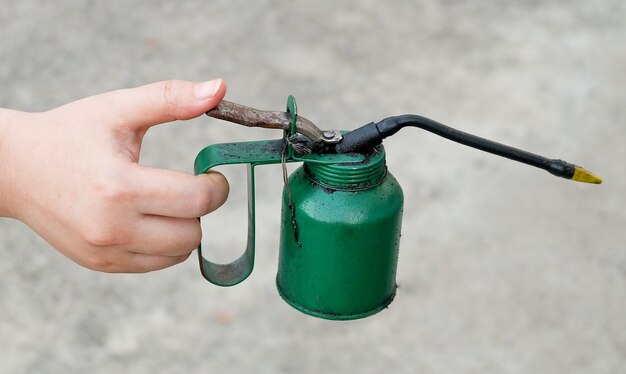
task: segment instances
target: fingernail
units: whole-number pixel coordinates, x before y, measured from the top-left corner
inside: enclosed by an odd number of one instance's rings
[[[222,83],[222,79],[216,79],[196,84],[194,87],[194,94],[197,99],[201,100],[205,100],[209,99],[214,96],[219,89]]]

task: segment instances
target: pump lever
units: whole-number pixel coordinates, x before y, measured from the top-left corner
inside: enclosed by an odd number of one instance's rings
[[[223,100],[216,107],[205,113],[211,117],[224,120],[249,127],[257,127],[273,129],[280,129],[289,131],[292,123],[292,115],[286,112],[260,110],[229,101]],[[322,131],[311,121],[301,116],[297,116],[296,125],[296,133],[302,134],[315,142],[320,142],[330,144],[338,143],[341,139],[341,134],[337,131]]]

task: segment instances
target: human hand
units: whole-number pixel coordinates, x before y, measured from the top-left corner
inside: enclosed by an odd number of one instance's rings
[[[13,217],[25,223],[51,245],[72,260],[89,269],[108,272],[145,272],[164,268],[184,261],[201,242],[201,229],[197,217],[207,214],[222,205],[228,194],[228,183],[222,175],[216,172],[195,176],[179,172],[146,167],[138,164],[141,144],[146,131],[155,124],[194,118],[216,106],[225,94],[226,86],[220,79],[199,84],[183,81],[159,82],[136,88],[118,90],[82,99],[46,112],[30,113],[0,109],[0,216]]]

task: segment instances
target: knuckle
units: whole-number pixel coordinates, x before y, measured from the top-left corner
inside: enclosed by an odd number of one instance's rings
[[[106,203],[116,203],[125,202],[130,196],[130,191],[127,185],[123,183],[118,179],[114,178],[101,178],[94,182],[94,192],[96,196],[101,202]]]
[[[132,192],[129,187],[120,181],[120,178],[108,178],[102,177],[96,179],[91,186],[90,196],[91,202],[89,205],[90,213],[88,219],[84,219],[76,224],[79,234],[86,243],[93,246],[108,246],[122,243],[127,239],[128,229],[124,224],[127,220],[121,219],[127,211],[133,197]]]
[[[195,202],[194,207],[194,211],[198,217],[206,214],[212,211],[213,200],[212,194],[213,192],[211,186],[203,186],[196,191],[194,202]]]
[[[100,219],[101,220],[94,220],[90,222],[83,223],[81,226],[80,231],[82,239],[90,245],[97,247],[111,246],[113,245],[120,244],[124,239],[122,230],[111,221],[104,220]]]
[[[161,90],[162,99],[165,106],[168,110],[173,112],[176,109],[178,100],[178,91],[176,88],[179,83],[175,80],[167,80],[162,83]]]

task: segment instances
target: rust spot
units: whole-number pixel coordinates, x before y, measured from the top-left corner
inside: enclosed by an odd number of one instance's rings
[[[234,316],[230,313],[226,312],[218,312],[213,315],[214,320],[220,324],[225,325],[231,324],[234,320]]]
[[[156,49],[160,47],[161,46],[161,42],[158,38],[154,37],[149,37],[144,39],[144,46],[150,49]]]

